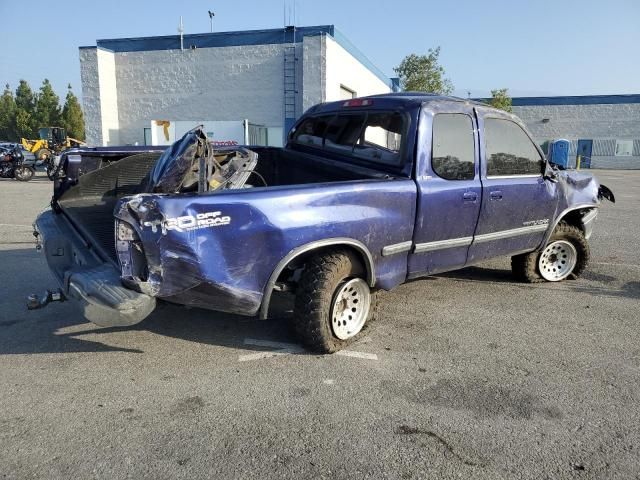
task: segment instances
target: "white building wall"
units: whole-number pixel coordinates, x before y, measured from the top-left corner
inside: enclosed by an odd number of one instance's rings
[[[391,92],[389,85],[383,81],[360,62],[331,37],[327,35],[326,40],[326,74],[325,101],[336,101],[342,99],[340,88],[342,85],[355,92],[358,97]]]
[[[107,146],[120,145],[119,130],[118,99],[118,93],[116,76],[115,53],[98,48],[97,53],[97,60],[99,77],[100,99],[100,105],[102,125],[101,133],[102,137],[102,145]]]
[[[149,126],[149,120],[190,120],[196,118],[221,121],[233,121],[247,118],[253,123],[277,127],[283,124],[283,44],[194,49],[116,53],[120,141],[126,144],[143,141],[143,129]]]
[[[91,144],[104,145],[144,143],[144,129],[150,127],[152,121],[163,120],[175,122],[202,119],[209,121],[235,121],[247,119],[253,124],[269,127],[269,143],[278,144],[284,124],[284,52],[292,44],[268,44],[191,49],[185,44],[185,50],[153,50],[133,52],[113,52],[98,48],[84,48],[80,50],[84,104],[88,140]],[[340,88],[342,84],[361,96],[389,92],[389,86],[346,50],[327,33],[300,38],[296,48],[297,81],[296,115],[300,116],[311,106],[321,102],[341,99]]]
[[[98,48],[81,48],[80,55],[83,111],[85,122],[85,128],[86,140],[89,145],[102,145],[102,124],[100,102],[100,92],[99,77],[97,55]]]
[[[312,36],[304,37],[303,41],[302,56],[302,89],[301,108],[298,114],[300,115],[314,105],[326,101],[326,53],[327,35]]]
[[[101,146],[120,145],[119,131],[115,59],[113,53],[99,48],[82,48],[80,52],[81,73],[83,100],[83,106],[86,128],[86,142],[90,145]]]

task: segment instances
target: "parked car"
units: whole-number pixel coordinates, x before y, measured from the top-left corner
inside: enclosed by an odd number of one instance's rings
[[[302,341],[314,351],[335,352],[352,342],[377,312],[376,291],[391,289],[411,279],[457,269],[499,256],[511,256],[514,278],[526,282],[559,281],[578,276],[586,269],[590,257],[588,241],[602,196],[614,197],[589,174],[552,169],[518,117],[480,104],[456,98],[418,94],[389,94],[318,105],[310,109],[292,128],[285,148],[237,147],[212,150],[204,133],[196,128],[164,152],[147,148],[81,148],[66,152],[61,159],[61,174],[55,182],[52,208],[38,216],[35,226],[50,267],[61,284],[60,298],[76,299],[88,319],[102,326],[132,325],[145,319],[161,301],[250,316],[268,317],[273,291],[288,291],[295,294],[294,326]],[[32,309],[47,304],[47,299],[31,298]]]

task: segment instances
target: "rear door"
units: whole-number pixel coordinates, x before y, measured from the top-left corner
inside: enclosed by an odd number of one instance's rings
[[[463,267],[467,260],[468,249],[472,242],[481,204],[481,189],[476,121],[471,108],[463,103],[447,103],[442,106],[430,105],[423,108],[420,119],[417,151],[416,178],[418,192],[417,213],[414,234],[414,249],[409,258],[409,278],[420,276]]]
[[[474,263],[492,257],[515,254],[533,250],[541,243],[555,212],[556,202],[556,185],[543,177],[545,162],[540,152],[522,126],[511,119],[499,116],[492,111],[477,108],[481,136],[482,180],[482,203],[478,225],[469,254],[468,263]]]

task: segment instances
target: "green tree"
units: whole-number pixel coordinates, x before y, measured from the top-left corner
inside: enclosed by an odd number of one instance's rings
[[[60,100],[58,96],[54,91],[48,79],[45,78],[40,89],[40,92],[37,96],[35,104],[35,123],[37,128],[42,127],[46,127],[59,126],[61,122]]]
[[[512,112],[512,100],[508,93],[508,88],[503,88],[501,89],[491,90],[492,97],[490,101],[491,106],[508,112]]]
[[[72,86],[69,84],[64,106],[62,112],[62,123],[67,131],[67,135],[78,140],[85,140],[85,124],[82,110],[77,98],[72,91]]]
[[[445,77],[445,70],[439,63],[440,47],[428,50],[428,55],[423,55],[411,54],[404,58],[398,67],[394,68],[395,73],[400,77],[401,85],[404,91],[419,91],[446,95],[450,95],[453,91],[453,85],[451,81]]]
[[[0,99],[0,140],[17,141],[17,136],[15,130],[15,124],[16,106],[14,97],[9,85],[7,84],[3,93]]]
[[[24,80],[20,80],[19,84],[16,90],[15,101],[16,106],[15,121],[14,125],[15,129],[15,133],[17,137],[33,138],[37,127],[35,125],[35,108],[36,98],[28,83]]]

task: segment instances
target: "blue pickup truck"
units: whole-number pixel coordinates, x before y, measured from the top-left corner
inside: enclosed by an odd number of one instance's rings
[[[129,326],[144,320],[160,301],[267,319],[273,292],[286,291],[295,294],[294,328],[308,348],[329,354],[351,343],[377,312],[376,290],[389,290],[408,280],[460,268],[500,256],[511,256],[514,278],[527,282],[556,282],[582,274],[590,258],[588,241],[601,199],[614,197],[590,175],[560,170],[549,164],[518,117],[479,103],[448,97],[410,93],[381,95],[313,106],[290,130],[285,148],[255,147],[213,148],[201,129],[196,128],[170,147],[77,148],[63,154],[57,173],[51,207],[37,218],[34,233],[61,288],[29,299],[30,308],[40,308],[52,300],[75,299],[89,321],[105,326]]]

